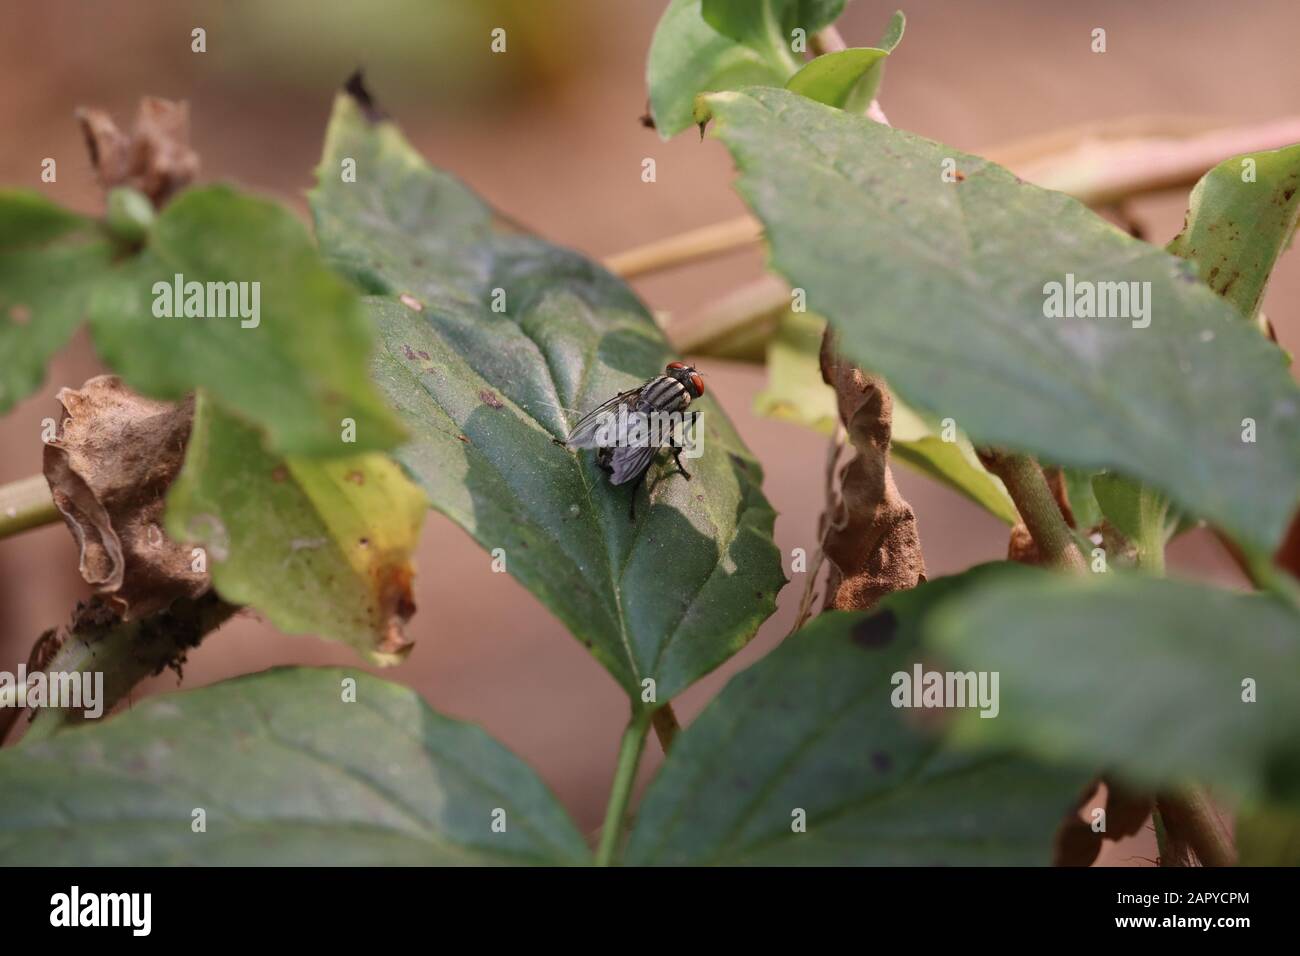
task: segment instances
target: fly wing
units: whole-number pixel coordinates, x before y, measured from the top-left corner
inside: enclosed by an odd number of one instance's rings
[[[650,466],[659,447],[652,445],[628,445],[614,448],[610,463],[612,470],[609,477],[610,484],[619,485],[638,479]]]
[[[577,422],[565,441],[566,446],[573,449],[598,447],[599,430],[606,414],[617,413],[619,406],[631,403],[641,393],[641,386],[618,394],[586,414]]]

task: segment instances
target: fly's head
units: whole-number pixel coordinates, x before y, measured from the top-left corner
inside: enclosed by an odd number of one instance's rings
[[[670,362],[665,369],[665,374],[681,383],[688,391],[693,399],[698,399],[705,393],[703,378],[694,367],[681,362]]]

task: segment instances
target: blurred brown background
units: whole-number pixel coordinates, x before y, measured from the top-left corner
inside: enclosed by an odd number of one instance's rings
[[[458,174],[497,207],[551,239],[598,257],[741,213],[724,149],[689,132],[666,144],[637,121],[646,108],[644,61],[653,27],[667,0],[274,0],[10,3],[0,8],[0,183],[36,188],[77,209],[97,213],[101,203],[72,114],[77,105],[99,105],[127,121],[142,93],[188,100],[205,180],[224,179],[280,197],[303,213],[334,88],[360,63],[375,93],[429,160]],[[1300,8],[1293,0],[1089,0],[1085,2],[912,0],[906,38],[890,63],[881,100],[894,124],[975,152],[1067,125],[1137,114],[1170,114],[1244,122],[1294,113],[1300,71],[1294,47]],[[491,573],[489,555],[436,513],[428,520],[418,561],[416,647],[408,661],[384,676],[414,686],[442,712],[479,723],[534,766],[588,832],[599,825],[627,707],[620,690],[551,616],[509,576]],[[762,372],[712,361],[709,382],[764,465],[780,549],[812,548],[820,508],[824,438],[796,426],[758,419],[749,412]],[[63,621],[83,594],[71,537],[61,524],[0,542],[0,668],[13,670],[42,630]],[[897,481],[917,512],[931,577],[1005,555],[1006,531],[998,522],[927,479],[902,470]],[[249,613],[194,651],[184,674],[189,688],[279,663],[359,665],[350,651],[312,638],[283,636]],[[43,389],[0,422],[0,483],[40,472],[40,419],[58,415],[53,393],[101,371],[84,333],[58,358]],[[650,307],[681,318],[762,269],[761,253],[750,251],[636,283]],[[683,695],[675,706],[687,723],[730,676],[765,653],[790,627],[804,581],[794,574],[776,612],[745,651]],[[1285,348],[1300,352],[1300,254],[1285,257],[1264,304]],[[1228,582],[1236,580],[1231,564],[1203,534],[1177,542],[1171,559],[1176,572]],[[871,45],[897,4],[854,0],[839,26],[850,45]],[[1180,226],[1186,194],[1147,199],[1136,205],[1153,241],[1165,242]],[[1150,834],[1107,850],[1105,861],[1140,865],[1155,854]],[[506,55],[489,53],[489,31],[499,25],[509,31]],[[1108,53],[1090,53],[1090,32],[1099,25],[1108,31]],[[42,158],[58,159],[58,183],[39,182]],[[177,686],[169,673],[137,692],[136,698]],[[207,53],[191,53],[190,30],[207,29]],[[658,182],[640,182],[642,158],[656,158]],[[642,772],[647,778],[661,758],[653,742]]]

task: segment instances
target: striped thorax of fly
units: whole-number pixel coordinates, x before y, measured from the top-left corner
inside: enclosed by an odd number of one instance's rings
[[[596,463],[615,486],[634,482],[632,512],[634,520],[636,487],[640,485],[659,451],[668,447],[672,452],[677,469],[688,481],[691,476],[681,464],[682,444],[678,440],[689,404],[705,393],[703,378],[695,368],[679,361],[667,364],[663,373],[637,387],[618,394],[585,414],[575,425],[563,444],[572,449],[593,448],[597,450]]]

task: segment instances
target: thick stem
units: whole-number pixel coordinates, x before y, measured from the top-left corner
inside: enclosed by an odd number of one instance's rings
[[[665,755],[669,752],[671,746],[681,728],[671,704],[667,703],[652,713],[652,724],[658,740]]]
[[[102,605],[92,605],[81,613],[81,622],[71,629],[54,655],[40,671],[61,674],[97,674],[103,677],[97,704],[104,716],[142,680],[176,663],[208,633],[223,624],[238,608],[222,601],[209,592],[201,598],[177,600],[169,610],[141,620],[124,622],[110,616],[104,623],[97,623],[96,614],[103,615]],[[86,720],[82,711],[43,707],[38,709],[24,737],[27,742],[43,739]]]
[[[46,480],[43,475],[38,475],[0,486],[0,540],[25,530],[57,522],[60,516],[55,506]]]
[[[611,866],[621,845],[627,811],[650,721],[649,715],[643,712],[634,713],[622,737],[617,765],[600,840],[595,859],[598,866]]]
[[[1032,456],[995,450],[981,450],[980,459],[990,471],[1002,480],[1035,542],[1042,560],[1053,566],[1079,572],[1086,570],[1087,565],[1081,552],[1040,467]]]
[[[1157,801],[1158,811],[1171,842],[1181,842],[1190,847],[1204,866],[1220,867],[1236,865],[1236,854],[1231,842],[1204,791],[1196,787],[1160,796]]]

